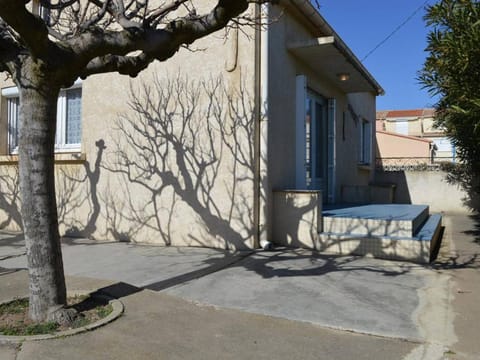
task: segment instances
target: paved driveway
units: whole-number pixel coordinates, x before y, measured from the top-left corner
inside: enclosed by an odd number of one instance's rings
[[[126,283],[142,288],[164,292],[190,301],[294,320],[299,320],[330,328],[341,329],[363,333],[414,340],[444,343],[446,338],[452,338],[451,330],[446,324],[450,315],[448,299],[449,289],[449,276],[420,265],[351,256],[344,257],[320,255],[306,250],[281,249],[276,251],[232,254],[217,250],[198,248],[170,248],[122,243],[100,243],[82,239],[65,239],[63,246],[64,262],[66,275],[88,277]],[[0,240],[0,268],[17,269],[26,268],[26,260],[23,254],[21,238],[4,234]]]

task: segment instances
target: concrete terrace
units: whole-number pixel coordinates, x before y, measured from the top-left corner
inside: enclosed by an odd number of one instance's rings
[[[388,204],[374,205],[338,205],[325,208],[322,212],[322,227],[316,248],[324,252],[343,255],[347,254],[370,255],[380,258],[404,260],[427,263],[433,258],[433,252],[438,244],[441,233],[441,214],[430,215],[428,205]]]
[[[178,248],[165,248],[124,243],[97,243],[82,239],[66,239],[63,245],[65,268],[70,289],[102,289],[120,298],[126,305],[126,315],[112,324],[93,332],[69,338],[22,344],[21,348],[0,347],[0,359],[62,359],[68,354],[73,359],[174,358],[225,358],[236,359],[263,358],[290,359],[318,359],[320,353],[336,359],[441,359],[450,351],[472,358],[480,352],[478,341],[474,340],[479,329],[478,286],[462,278],[467,285],[459,283],[462,274],[479,279],[476,238],[464,233],[475,229],[475,224],[466,217],[446,217],[446,230],[441,258],[431,266],[353,256],[322,255],[314,251],[283,249],[267,252],[230,254],[210,249]],[[22,237],[4,234],[0,241],[0,298],[4,299],[27,294],[27,288]],[[472,244],[468,251],[458,254],[458,242]],[[463,308],[454,308],[458,297]]]

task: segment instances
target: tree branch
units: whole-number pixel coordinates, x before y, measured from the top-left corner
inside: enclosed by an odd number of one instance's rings
[[[161,6],[156,9],[149,14],[148,15],[145,19],[145,23],[150,24],[156,24],[164,18],[165,16],[173,11],[177,10],[180,6],[188,1],[189,0],[172,0],[172,1]]]
[[[30,13],[25,6],[25,1],[13,0],[0,0],[0,18],[16,32],[17,32],[25,43],[26,47],[29,48],[34,56],[41,56],[47,53],[51,49],[51,45],[53,45],[48,38],[48,29],[44,22],[38,17]]]
[[[79,0],[60,0],[55,4],[53,4],[51,0],[39,0],[41,6],[48,9],[53,10],[63,9],[72,5],[77,2],[79,2]]]
[[[9,31],[7,26],[0,17],[0,71],[8,71],[11,75],[11,70],[8,65],[10,62],[15,60],[19,54],[21,50],[20,46]]]
[[[80,74],[80,78],[85,78],[90,75],[109,72],[117,72],[121,74],[128,75],[132,77],[136,77],[140,71],[144,70],[155,58],[143,53],[136,56],[116,56],[112,55],[94,58]]]
[[[205,15],[192,17],[186,16],[173,21],[163,29],[153,29],[131,28],[121,31],[111,31],[94,29],[66,42],[72,50],[76,53],[82,76],[87,76],[94,73],[98,73],[102,68],[111,71],[123,71],[128,67],[127,73],[135,76],[138,72],[134,68],[144,69],[144,65],[156,59],[160,61],[164,61],[173,56],[182,45],[189,44],[200,38],[204,37],[226,26],[229,21],[243,12],[248,8],[249,0],[220,0],[211,12]],[[140,57],[125,56],[132,51],[140,51],[144,54]],[[115,65],[115,61],[119,62]]]

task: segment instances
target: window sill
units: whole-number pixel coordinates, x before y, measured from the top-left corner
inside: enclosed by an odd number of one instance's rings
[[[55,164],[80,164],[86,162],[86,154],[78,152],[66,153],[55,153]],[[0,155],[0,165],[14,165],[18,164],[18,154],[13,154],[11,155]]]
[[[372,168],[371,164],[368,164],[360,163],[358,164],[357,165],[358,169],[363,170],[371,171],[372,169]]]

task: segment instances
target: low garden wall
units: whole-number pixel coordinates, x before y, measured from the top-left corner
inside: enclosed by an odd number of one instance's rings
[[[470,213],[479,208],[479,202],[470,195],[459,182],[452,179],[448,172],[442,170],[438,169],[408,170],[401,170],[387,171],[377,170],[375,176],[375,182],[379,184],[395,184],[395,190],[393,200],[394,203],[410,204],[421,204],[430,205],[430,212]]]

